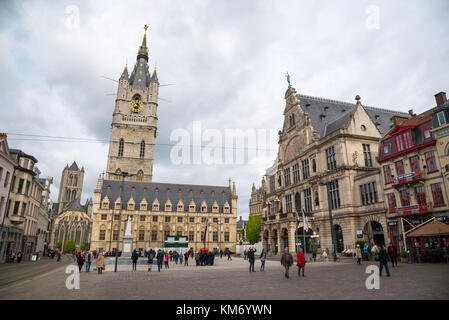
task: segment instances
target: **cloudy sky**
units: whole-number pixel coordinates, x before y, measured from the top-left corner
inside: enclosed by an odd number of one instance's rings
[[[265,129],[278,131],[282,126],[283,98],[287,85],[285,73],[290,72],[292,84],[299,93],[351,102],[358,93],[361,97],[362,104],[402,111],[412,109],[418,113],[434,106],[434,93],[449,90],[449,42],[448,1],[278,1],[264,0],[96,1],[2,1],[0,5],[0,131],[7,132],[10,148],[18,148],[36,157],[43,176],[53,176],[52,199],[56,202],[62,168],[74,161],[85,168],[83,200],[92,196],[99,174],[105,170],[113,108],[117,84],[102,77],[118,79],[126,62],[132,68],[143,34],[143,25],[149,24],[148,38],[150,71],[156,63],[160,84],[173,84],[160,89],[159,124],[157,143],[170,143],[170,134],[176,129],[191,130],[193,121],[199,121],[203,129]],[[255,164],[213,165],[174,165],[170,159],[170,146],[159,145],[155,150],[154,181],[217,185],[226,185],[229,178],[235,180],[239,197],[239,215],[247,216],[252,182],[259,184],[266,168],[272,165],[276,153],[259,155]],[[87,138],[84,142],[55,141],[52,137]],[[16,134],[38,135],[47,137],[25,137]]]

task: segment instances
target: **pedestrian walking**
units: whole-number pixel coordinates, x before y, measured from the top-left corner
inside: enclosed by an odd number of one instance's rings
[[[98,256],[97,261],[97,268],[98,274],[102,274],[102,272],[105,268],[104,261],[104,253],[100,253]]]
[[[82,254],[78,254],[77,258],[75,259],[77,259],[77,263],[79,267],[79,272],[81,272],[82,268],[82,267],[84,264],[84,256],[83,258]]]
[[[223,251],[221,248],[220,250],[220,257],[221,259],[223,255]]]
[[[255,272],[254,268],[255,260],[255,255],[256,249],[252,248],[249,248],[248,253],[247,251],[247,256],[250,264],[249,268],[249,272]]]
[[[20,250],[17,254],[17,263],[21,263],[21,262],[23,255],[21,251]]]
[[[185,255],[181,252],[180,251],[179,258],[180,263],[182,266],[184,256]]]
[[[248,259],[247,258],[247,251],[245,248],[244,253],[244,260]]]
[[[184,254],[184,265],[187,266],[188,266],[188,261],[190,253],[190,250],[188,251]]]
[[[366,261],[369,261],[369,246],[366,242],[363,249],[363,253],[364,251]]]
[[[87,272],[89,272],[91,264],[91,259],[92,255],[90,251],[85,255],[86,271]]]
[[[287,246],[284,250],[284,252],[281,257],[281,265],[284,266],[285,270],[285,277],[288,278],[289,278],[289,268],[292,266],[293,262],[293,258],[291,254],[289,252]]]
[[[169,269],[169,256],[166,254],[164,258],[165,265],[165,269]]]
[[[395,266],[395,264],[397,268],[398,267],[397,260],[397,250],[393,243],[390,243],[390,246],[388,248],[388,254],[392,264],[393,269]]]
[[[298,254],[297,252],[297,259],[298,273],[298,277],[302,276],[301,275],[300,273],[302,269],[302,275],[304,278],[304,273],[306,262],[305,263],[305,258],[302,247],[301,249],[300,247]]]
[[[162,271],[161,270],[163,260],[164,256],[162,254],[161,250],[159,249],[157,253],[156,259],[157,259],[158,272]]]
[[[383,244],[381,246],[380,244],[379,261],[380,264],[379,269],[379,276],[381,276],[383,267],[385,267],[386,273],[387,273],[387,277],[390,277],[390,274],[388,266],[388,254]]]
[[[152,249],[150,249],[147,254],[148,262],[147,260],[148,266],[148,271],[151,272],[152,266],[153,265],[154,253]]]
[[[131,260],[132,258],[133,271],[137,270],[136,269],[137,262],[138,258],[138,254],[136,250],[134,249],[132,253]]]
[[[14,261],[16,257],[15,252],[13,251],[10,256],[10,262],[13,263],[14,263]]]
[[[360,246],[358,243],[356,247],[356,252],[357,264],[361,264],[362,255],[361,251]]]
[[[200,258],[199,253],[196,253],[195,256],[196,266],[199,266],[199,260]]]
[[[231,252],[228,248],[228,259],[226,260],[231,260],[232,262],[231,253]]]
[[[323,260],[324,261],[328,262],[328,258],[327,247],[326,250],[324,250],[322,254]]]
[[[264,272],[265,263],[266,259],[266,253],[264,249],[263,248],[260,256],[261,264],[260,271],[263,272]]]

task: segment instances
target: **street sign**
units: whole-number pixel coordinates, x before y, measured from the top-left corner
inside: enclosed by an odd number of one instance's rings
[[[357,238],[363,238],[363,230],[356,230]]]

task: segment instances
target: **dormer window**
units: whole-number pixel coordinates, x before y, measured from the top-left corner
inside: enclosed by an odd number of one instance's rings
[[[153,204],[153,211],[159,211],[159,204]]]
[[[171,204],[166,204],[165,207],[165,211],[171,211]]]
[[[147,204],[144,203],[140,205],[140,209],[143,210],[147,210]]]
[[[384,144],[383,147],[383,154],[386,155],[390,153],[390,148],[389,144]]]
[[[121,203],[120,202],[116,202],[115,205],[115,209],[118,210],[121,208]]]
[[[226,213],[230,213],[230,207],[228,206],[224,206],[223,210],[225,214]]]
[[[133,204],[135,203],[129,203],[128,206],[128,210],[134,210],[135,205]]]
[[[108,209],[109,207],[109,203],[105,201],[104,203],[103,201],[102,208],[104,209]]]
[[[207,207],[206,206],[202,206],[201,208],[201,212],[207,212]]]
[[[437,112],[437,117],[439,125],[441,126],[447,123],[446,118],[446,117],[443,111],[442,111],[438,113]]]
[[[426,140],[431,139],[431,133],[430,128],[424,128],[423,131],[423,140]]]

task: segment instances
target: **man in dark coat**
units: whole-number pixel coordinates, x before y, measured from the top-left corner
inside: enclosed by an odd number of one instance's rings
[[[131,257],[133,266],[133,271],[137,269],[136,268],[138,257],[137,251],[134,248],[134,250]]]
[[[79,267],[79,272],[81,272],[83,264],[84,264],[84,258],[80,252],[77,257],[77,263]]]
[[[247,253],[247,256],[250,264],[249,268],[249,272],[255,272],[254,268],[255,260],[255,255],[256,249],[250,248],[249,249]]]
[[[383,244],[380,245],[381,248],[379,254],[379,260],[380,264],[379,269],[379,276],[381,276],[384,265],[387,273],[387,277],[390,277],[390,274],[388,266],[388,254]]]
[[[391,243],[390,242],[390,246],[388,248],[388,254],[390,259],[392,263],[392,267],[398,267],[397,262],[397,250],[395,246]]]
[[[159,273],[163,262],[163,255],[161,251],[161,249],[159,249],[156,256],[158,269],[158,271]]]
[[[293,258],[291,254],[289,252],[287,247],[286,249],[285,247],[284,252],[281,257],[281,265],[284,266],[285,270],[285,277],[288,278],[289,278],[289,276],[288,272],[293,263]]]

